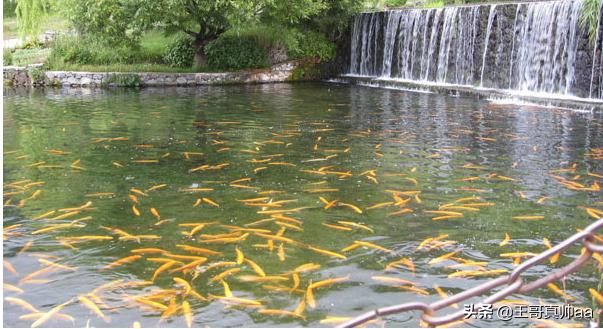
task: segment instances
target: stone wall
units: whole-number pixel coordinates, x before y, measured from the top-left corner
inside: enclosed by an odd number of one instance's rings
[[[263,69],[243,71],[218,73],[154,73],[150,72],[140,73],[101,72],[44,71],[40,66],[22,67],[8,66],[3,69],[3,77],[5,84],[17,86],[48,86],[83,87],[118,86],[123,85],[125,80],[135,82],[141,86],[188,86],[218,84],[253,83],[267,83],[291,81],[297,68],[308,65],[308,61],[290,61],[283,63],[277,64],[267,69]],[[295,75],[296,79],[300,77]]]

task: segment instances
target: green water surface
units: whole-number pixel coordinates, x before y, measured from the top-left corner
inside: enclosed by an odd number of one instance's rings
[[[164,289],[176,289],[175,303],[190,302],[194,326],[225,327],[284,326],[334,326],[320,321],[330,316],[352,317],[375,308],[410,301],[432,302],[441,298],[433,287],[437,285],[450,295],[489,280],[481,277],[447,277],[458,270],[480,270],[476,267],[450,268],[464,260],[486,262],[482,270],[514,270],[513,258],[501,257],[501,253],[545,251],[544,237],[556,244],[594,221],[583,208],[603,209],[601,191],[569,190],[553,174],[589,187],[602,182],[603,168],[603,115],[496,103],[479,99],[319,83],[138,90],[4,90],[4,228],[19,224],[5,232],[3,257],[17,270],[17,275],[4,268],[4,282],[24,290],[21,294],[5,288],[4,295],[21,298],[43,312],[72,299],[60,312],[74,317],[75,321],[52,316],[43,326],[130,327],[136,320],[146,327],[187,326],[182,311],[161,320],[161,312],[133,300]],[[125,283],[150,280],[160,263],[147,260],[160,254],[145,254],[134,262],[106,270],[101,268],[116,260],[133,255],[132,249],[155,247],[180,255],[195,255],[177,248],[181,243],[222,252],[188,274],[165,272],[144,286],[122,286],[97,292],[100,308],[111,321],[107,323],[76,299],[115,279]],[[300,208],[284,215],[301,221],[281,234],[297,243],[283,243],[285,260],[279,260],[277,239],[272,251],[260,246],[268,240],[251,232],[238,243],[203,243],[203,235],[233,233],[225,225],[268,230],[275,235],[282,226],[273,219],[250,227],[246,225],[272,216],[261,211]],[[576,300],[569,302],[578,307],[593,307],[588,288],[597,288],[600,271],[592,263],[556,284]],[[185,294],[172,277],[184,278],[201,296],[224,296],[223,284],[210,278],[232,267],[241,271],[225,278],[235,297],[260,301],[261,308],[227,304],[217,298],[204,301]],[[347,281],[314,290],[316,308],[307,305],[301,317],[261,314],[260,309],[295,310],[311,282],[347,276]],[[244,282],[239,277],[257,275],[247,262],[203,271],[213,263],[236,260],[235,246],[270,275],[286,276],[288,281]],[[469,196],[480,200],[456,203],[485,203],[476,210],[457,210],[463,217],[432,221],[439,215],[427,212]],[[545,287],[528,295],[512,295],[507,299],[558,305],[567,300]],[[19,318],[31,312],[4,301],[4,327],[29,326],[35,321]],[[574,259],[581,249],[575,246],[555,264],[541,264],[526,272],[526,280],[542,276]],[[317,263],[321,268],[300,274],[299,287],[293,291],[278,291],[265,286],[294,287],[290,271],[305,263]],[[419,326],[419,313],[393,315],[374,325]],[[534,326],[542,323],[527,319],[472,321],[471,326]],[[429,295],[401,289],[394,284],[375,280],[374,275],[409,280]],[[77,269],[55,269],[23,281],[28,274],[48,266],[38,260],[45,259]],[[132,235],[157,235],[157,240],[125,240],[105,227],[120,229]],[[73,249],[60,242],[73,236],[111,236],[111,240],[72,242]],[[416,249],[423,240],[445,234],[443,247]],[[181,223],[215,222],[189,237]],[[374,231],[358,228],[346,231],[322,224],[342,225],[337,221],[358,222]],[[340,250],[357,241],[367,241],[391,251],[362,247],[346,252]],[[261,198],[264,203],[293,200],[278,206],[249,205],[237,200]],[[406,192],[399,197],[408,203],[367,209],[380,203],[395,202],[391,190]],[[387,264],[404,258],[412,259],[415,270],[400,266],[385,270]],[[138,205],[131,201],[132,188],[145,191],[161,183],[167,186],[137,196]],[[308,245],[346,255],[345,260],[309,250]],[[71,223],[75,225],[40,233],[33,232],[53,225]],[[54,218],[87,203],[91,205],[66,218]],[[454,257],[431,265],[433,258],[455,251]],[[543,220],[518,220],[515,216],[544,216]],[[219,207],[203,202],[194,208],[197,198],[215,201]],[[186,192],[186,188],[212,188],[206,192]],[[320,197],[336,203],[327,210]],[[499,246],[506,233],[512,238],[507,245]],[[238,184],[251,188],[232,186],[231,182],[246,178]],[[150,211],[153,207],[161,214],[158,220]],[[139,163],[135,160],[158,160],[158,163]],[[154,301],[168,305],[170,297]],[[190,171],[207,164],[211,169]],[[50,210],[56,213],[33,220]],[[340,203],[358,206],[360,212]],[[133,214],[133,204],[142,215]],[[407,213],[394,214],[407,207]]]

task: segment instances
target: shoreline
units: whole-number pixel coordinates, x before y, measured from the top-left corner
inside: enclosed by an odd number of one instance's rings
[[[304,68],[317,63],[306,60],[296,60],[276,64],[268,68],[230,72],[192,73],[129,72],[92,72],[70,71],[44,71],[41,65],[31,65],[26,67],[8,66],[3,67],[3,74],[4,86],[25,87],[31,87],[35,88],[44,87],[117,87],[123,86],[128,87],[198,86],[203,85],[273,83],[304,80]]]

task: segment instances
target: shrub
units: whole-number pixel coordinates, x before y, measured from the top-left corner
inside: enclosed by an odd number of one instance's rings
[[[53,61],[59,61],[67,63],[85,64],[90,63],[93,59],[94,55],[90,48],[90,46],[87,41],[82,38],[74,37],[60,37],[55,39],[52,46],[52,50],[49,61],[51,67]]]
[[[195,53],[194,44],[194,40],[190,36],[182,34],[178,36],[169,46],[163,58],[165,63],[173,67],[191,67],[193,63]]]
[[[328,60],[332,59],[335,53],[335,44],[328,40],[325,35],[312,31],[302,31],[294,28],[290,28],[279,26],[254,25],[229,31],[224,35],[242,38],[250,38],[255,40],[258,44],[266,49],[283,48],[286,50],[289,59],[299,59],[307,57],[317,57],[323,60]]]
[[[33,83],[41,81],[45,78],[44,70],[40,67],[28,67],[27,69],[27,73]]]
[[[207,57],[208,66],[215,69],[233,69],[258,68],[270,66],[267,50],[259,44],[255,38],[247,36],[239,36],[227,34],[222,36],[206,45],[204,50]]]
[[[12,51],[10,49],[4,48],[3,53],[3,65],[5,66],[12,65],[13,61],[12,55]]]
[[[48,67],[60,66],[62,64],[95,65],[104,65],[133,63],[141,61],[148,61],[149,57],[140,47],[124,45],[122,44],[114,45],[108,44],[103,40],[90,37],[62,37],[55,40],[52,47],[52,51],[47,61]]]
[[[246,37],[255,39],[259,44],[265,48],[269,48],[277,45],[288,49],[292,47],[296,47],[298,42],[297,30],[275,25],[270,25],[256,24],[247,26],[235,28],[226,32],[225,35],[240,37]]]
[[[115,63],[131,63],[136,61],[140,53],[140,49],[129,46],[123,45],[112,46],[104,44],[101,42],[92,42],[90,46],[92,49],[96,49],[92,59],[92,64],[105,65]]]
[[[331,60],[335,54],[335,44],[328,40],[323,34],[308,31],[306,32],[299,32],[298,37],[298,46],[293,49],[288,49],[291,58],[295,58],[316,57],[325,61]]]

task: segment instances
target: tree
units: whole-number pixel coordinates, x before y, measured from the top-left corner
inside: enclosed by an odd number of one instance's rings
[[[195,64],[203,67],[206,63],[204,51],[205,46],[233,27],[261,22],[277,26],[303,26],[307,24],[316,32],[334,33],[341,29],[336,25],[341,22],[347,23],[350,14],[364,0],[160,0],[58,0],[64,2],[61,6],[69,19],[80,32],[100,36],[112,43],[124,42],[135,45],[140,34],[150,28],[164,29],[166,33],[182,32],[191,36],[194,41],[195,55]]]
[[[139,4],[143,4],[148,1],[124,0],[60,0],[60,9],[63,14],[72,24],[79,33],[85,35],[91,35],[104,41],[110,44],[121,44],[134,45],[138,44],[138,39],[144,31],[150,26],[151,22],[144,11],[139,10]]]
[[[191,36],[194,40],[195,56],[195,66],[204,66],[206,61],[203,49],[210,42],[218,37],[235,24],[240,24],[254,20],[261,14],[264,2],[260,0],[159,0],[155,1],[142,1],[146,3],[141,7],[153,21],[155,25],[163,26],[168,33],[183,32]]]
[[[38,33],[40,32],[40,28],[46,17],[50,6],[49,0],[17,0],[16,5],[15,12],[20,33],[24,37],[31,37],[36,38]]]
[[[195,65],[200,66],[206,65],[204,50],[206,45],[234,26],[253,23],[263,20],[273,21],[279,23],[293,24],[316,14],[326,7],[323,0],[290,0],[286,1],[280,0],[158,0],[147,3],[146,11],[150,13],[158,13],[153,17],[159,17],[158,23],[164,26],[168,32],[182,31],[194,38],[195,56]]]

